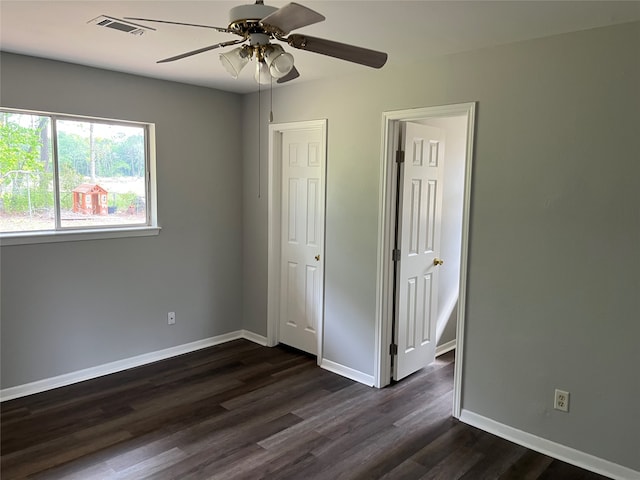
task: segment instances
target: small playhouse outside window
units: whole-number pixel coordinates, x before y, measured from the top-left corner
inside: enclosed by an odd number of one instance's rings
[[[106,215],[109,213],[107,199],[108,191],[96,184],[81,184],[73,190],[73,212],[91,215]]]

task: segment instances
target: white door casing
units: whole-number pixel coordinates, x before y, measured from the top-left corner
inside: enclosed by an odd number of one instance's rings
[[[269,261],[268,304],[268,345],[274,345],[280,342],[318,356],[318,364],[321,359],[324,282],[324,221],[326,145],[326,120],[286,124],[270,125],[269,192]]]
[[[397,351],[394,363],[393,379],[399,380],[435,361],[437,305],[439,269],[440,235],[445,139],[445,133],[442,129],[405,121],[401,125],[404,142],[404,161],[400,169],[401,180],[400,184],[398,237],[400,254],[397,272],[396,293],[397,297],[395,334]]]

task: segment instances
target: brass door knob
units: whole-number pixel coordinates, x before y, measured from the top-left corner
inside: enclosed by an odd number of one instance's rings
[[[320,256],[319,254],[315,256],[315,260],[318,261],[320,261]]]
[[[438,266],[443,264],[444,262],[443,260],[436,258],[435,258],[433,262],[434,266]]]

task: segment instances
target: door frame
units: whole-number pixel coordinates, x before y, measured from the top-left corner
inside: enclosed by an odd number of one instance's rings
[[[382,144],[380,166],[377,287],[376,294],[376,344],[377,352],[374,373],[375,386],[381,388],[391,383],[391,357],[389,351],[392,335],[393,298],[395,294],[393,286],[394,263],[392,257],[395,229],[396,178],[398,166],[395,160],[395,153],[398,149],[401,122],[451,117],[467,116],[467,124],[461,249],[456,346],[456,356],[454,378],[453,416],[459,418],[461,411],[465,320],[469,225],[471,196],[471,181],[476,111],[476,102],[384,112],[382,120]]]
[[[326,201],[326,171],[327,149],[327,119],[272,124],[269,125],[268,172],[268,269],[267,296],[267,346],[273,347],[279,343],[280,298],[281,288],[281,274],[280,263],[281,259],[282,191],[282,134],[286,131],[310,129],[320,129],[324,154],[322,159],[321,172],[323,201],[321,201],[322,221],[324,226],[322,248],[320,253],[323,267],[323,276],[321,300],[322,304],[322,312],[318,320],[317,337],[317,364],[320,365],[323,355],[324,297],[324,278],[326,227],[325,207]]]

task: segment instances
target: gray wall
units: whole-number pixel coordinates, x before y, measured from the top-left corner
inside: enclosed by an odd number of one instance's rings
[[[1,247],[1,307],[2,389],[242,329],[241,265],[242,215],[241,99],[239,95],[4,53],[1,58],[0,99],[2,106],[156,123],[157,149],[158,218],[162,229],[159,236]],[[177,324],[167,326],[167,311],[176,311]]]
[[[640,359],[636,341],[640,334],[640,212],[640,144],[637,140],[640,111],[640,23],[634,23],[520,43],[424,61],[403,70],[366,71],[360,76],[321,83],[296,83],[273,91],[275,122],[328,118],[328,138],[324,352],[327,359],[372,375],[376,353],[374,339],[381,114],[386,111],[425,106],[478,101],[478,109],[472,197],[463,396],[463,408],[505,424],[640,471],[637,404],[640,392],[637,370]],[[244,294],[253,304],[245,310],[245,326],[259,333],[266,332],[267,195],[257,199],[257,106],[255,94],[244,99],[244,124],[247,137],[244,166],[244,255],[245,261]],[[571,414],[552,411],[553,390],[557,387],[571,391]],[[262,173],[266,171],[266,134],[262,131]]]

